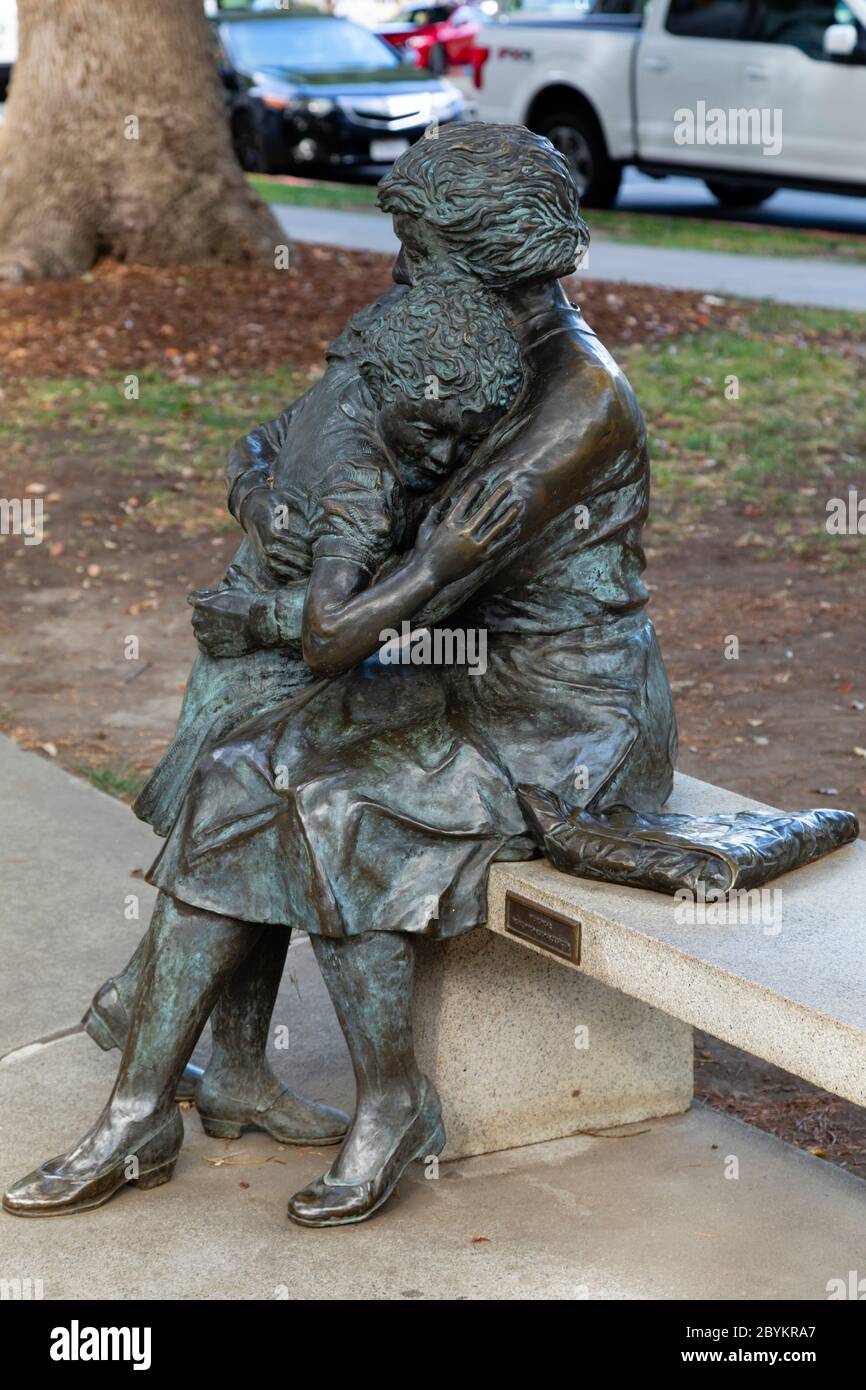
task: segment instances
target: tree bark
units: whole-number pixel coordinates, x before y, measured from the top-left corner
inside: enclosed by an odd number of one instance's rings
[[[100,255],[150,264],[271,263],[284,235],[263,202],[250,190],[232,150],[211,32],[199,0],[27,0],[18,0],[21,42],[0,137],[0,276],[8,281],[72,275],[88,269]]]

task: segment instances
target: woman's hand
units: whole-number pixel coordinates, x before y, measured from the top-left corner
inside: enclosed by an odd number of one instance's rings
[[[254,595],[228,590],[212,590],[204,589],[188,594],[188,601],[193,607],[192,625],[200,650],[214,657],[227,657],[243,655],[256,649],[257,644],[251,618],[251,611]]]
[[[506,480],[494,488],[485,499],[485,484],[476,481],[468,485],[455,498],[431,509],[419,528],[414,550],[433,568],[438,584],[446,585],[469,574],[505,547],[517,533],[522,504],[512,499],[512,483]]]
[[[286,525],[291,505],[290,498],[263,485],[249,492],[241,505],[239,519],[256,552],[265,562],[277,578],[283,581],[290,581],[308,573],[311,567],[311,555]]]

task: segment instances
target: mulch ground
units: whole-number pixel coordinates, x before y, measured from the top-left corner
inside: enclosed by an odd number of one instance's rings
[[[96,432],[86,478],[79,459],[65,458],[61,438],[41,439],[34,420],[32,455],[65,503],[52,526],[51,544],[28,549],[26,571],[12,545],[0,548],[0,572],[9,601],[0,612],[0,726],[23,744],[81,773],[82,767],[112,772],[106,785],[124,794],[157,759],[171,734],[193,649],[184,597],[189,588],[215,581],[234,551],[236,535],[130,523],[130,504],[165,486],[165,476],[144,457],[134,479],[112,465],[113,437]],[[769,556],[738,548],[736,521],[720,516],[711,541],[697,546],[654,537],[649,527],[653,608],[677,701],[683,771],[784,807],[831,803],[866,809],[866,764],[851,758],[852,744],[865,744],[866,646],[862,639],[862,598],[841,575],[825,574],[783,554]],[[0,380],[8,391],[22,378],[111,375],[153,369],[179,380],[219,374],[246,376],[290,364],[301,371],[319,366],[323,349],[355,311],[390,284],[390,260],[381,256],[304,246],[288,271],[166,270],[105,264],[78,280],[8,289],[0,293]],[[711,1038],[699,1037],[696,1050],[696,1089],[702,1100],[866,1175],[866,1113]],[[742,322],[748,311],[720,297],[592,282],[580,286],[580,305],[604,342],[613,349]],[[0,495],[22,496],[33,478],[33,468],[0,462]],[[718,659],[725,633],[740,633],[746,658],[735,665]],[[132,623],[146,659],[131,666],[118,658]]]
[[[78,280],[47,282],[4,290],[0,297],[0,380],[24,376],[58,377],[155,369],[176,377],[206,373],[248,374],[291,362],[300,369],[320,365],[323,351],[349,317],[392,283],[390,257],[307,246],[292,252],[293,264],[285,271],[195,267],[179,271],[106,262]],[[737,307],[684,292],[628,288],[593,282],[581,286],[580,301],[589,321],[605,342],[616,346],[671,337],[737,319]]]

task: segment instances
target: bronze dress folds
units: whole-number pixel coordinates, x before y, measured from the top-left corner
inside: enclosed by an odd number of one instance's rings
[[[561,487],[551,514],[469,596],[447,626],[487,632],[487,667],[480,675],[463,666],[386,666],[375,657],[341,677],[311,686],[294,698],[236,728],[199,757],[171,834],[148,878],[183,902],[248,922],[291,925],[333,937],[386,929],[450,938],[485,921],[487,870],[495,858],[527,859],[537,853],[514,788],[534,782],[579,805],[629,804],[639,811],[659,810],[670,793],[676,748],[674,708],[653,627],[647,616],[640,531],[647,512],[649,474],[645,437],[631,390],[578,312],[559,297],[521,326],[521,342],[530,385],[486,453],[491,473],[519,478],[523,421],[531,420],[538,393],[553,396],[540,445],[545,454],[568,455],[581,392],[589,379],[610,378],[618,408],[629,416],[630,447],[595,451],[572,493]],[[359,504],[324,513],[312,541],[317,554],[352,555],[372,571],[387,555],[386,529],[370,524],[384,503],[374,487]]]

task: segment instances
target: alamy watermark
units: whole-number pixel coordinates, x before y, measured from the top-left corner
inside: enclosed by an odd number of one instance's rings
[[[412,629],[411,622],[403,621],[401,629],[385,628],[379,634],[379,640],[383,645],[379,653],[379,660],[386,665],[441,665],[466,666],[471,676],[480,676],[486,672],[487,634],[486,629]]]
[[[764,935],[773,936],[780,934],[782,926],[782,888],[732,889],[726,892],[720,888],[705,889],[700,883],[695,891],[683,888],[677,890],[674,895],[674,916],[678,925],[694,926],[713,925],[744,925],[761,926]]]
[[[825,526],[828,533],[832,535],[866,535],[866,496],[861,499],[856,488],[850,488],[846,498],[830,498],[826,504],[827,515]]]
[[[703,145],[714,146],[743,145],[760,146],[764,156],[776,156],[782,151],[782,108],[729,108],[707,107],[705,100],[698,100],[694,109],[681,107],[674,112],[674,142],[678,145]]]
[[[41,1301],[44,1297],[44,1287],[42,1278],[23,1277],[5,1278],[0,1277],[0,1301]]]
[[[150,1327],[83,1326],[74,1318],[69,1327],[56,1326],[51,1333],[50,1359],[54,1361],[94,1361],[131,1362],[134,1370],[148,1370],[151,1365],[151,1351],[152,1331]]]
[[[22,537],[25,545],[36,545],[42,542],[44,534],[44,504],[42,498],[14,498],[10,499],[0,498],[0,535],[13,535]]]

